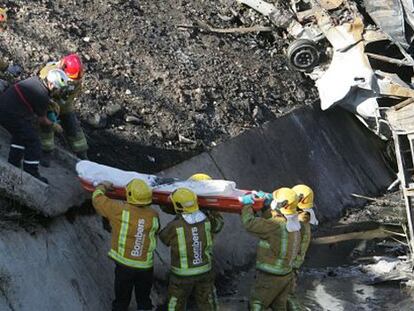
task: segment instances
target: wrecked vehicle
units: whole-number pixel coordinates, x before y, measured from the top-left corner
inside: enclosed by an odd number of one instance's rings
[[[410,53],[410,46],[414,23],[414,3],[407,0],[366,0],[362,3],[343,0],[292,0],[289,7],[283,2],[271,4],[261,0],[237,0],[240,4],[244,4],[264,15],[277,27],[285,29],[294,40],[287,49],[287,56],[292,67],[303,72],[314,80],[319,93],[322,111],[338,105],[356,114],[362,122],[383,139],[390,139],[390,132],[383,111],[406,98],[414,96],[412,82],[414,61]]]

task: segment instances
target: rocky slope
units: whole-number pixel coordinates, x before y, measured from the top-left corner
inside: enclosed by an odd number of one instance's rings
[[[179,161],[189,155],[178,151],[199,152],[259,124],[285,113],[297,106],[314,101],[315,94],[308,82],[298,73],[288,68],[282,49],[287,43],[275,33],[235,35],[211,34],[193,28],[181,30],[176,26],[182,24],[193,25],[198,19],[218,27],[237,27],[243,24],[247,26],[266,22],[255,15],[246,11],[238,17],[225,18],[233,8],[239,10],[232,1],[149,1],[95,0],[91,1],[71,0],[36,0],[0,1],[1,5],[9,8],[10,19],[7,30],[0,34],[0,52],[12,62],[22,65],[24,69],[23,77],[37,71],[44,63],[57,59],[65,53],[76,52],[81,54],[87,67],[84,92],[76,107],[88,135],[93,159],[131,169],[154,171]]]

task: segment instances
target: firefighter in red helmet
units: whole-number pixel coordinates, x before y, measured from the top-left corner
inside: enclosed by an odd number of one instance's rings
[[[47,75],[50,70],[58,68],[64,71],[70,79],[70,84],[67,92],[56,97],[49,107],[48,116],[54,126],[40,126],[40,136],[42,144],[42,158],[41,165],[48,167],[52,157],[52,153],[54,149],[54,132],[63,132],[72,150],[80,159],[87,159],[87,151],[88,147],[85,135],[75,114],[73,104],[80,94],[81,90],[82,79],[84,74],[84,66],[80,57],[78,54],[69,54],[57,62],[48,63],[44,68],[42,68],[39,74],[41,78]]]

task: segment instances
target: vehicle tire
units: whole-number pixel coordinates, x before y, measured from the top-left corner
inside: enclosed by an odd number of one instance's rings
[[[287,50],[287,54],[289,61],[290,65],[297,70],[309,72],[316,66],[319,64],[320,53],[314,41],[306,39],[300,39],[291,43]]]

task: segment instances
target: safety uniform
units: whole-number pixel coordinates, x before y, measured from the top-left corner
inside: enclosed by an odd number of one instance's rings
[[[72,84],[70,85],[68,90],[65,94],[61,94],[58,98],[53,98],[55,104],[50,106],[48,110],[58,114],[61,122],[62,127],[72,150],[79,156],[84,159],[88,147],[85,135],[75,114],[73,108],[73,104],[75,100],[79,95],[81,91],[81,82],[77,80],[72,80]],[[42,126],[40,129],[40,135],[42,146],[42,150],[45,152],[51,152],[54,148],[54,131],[52,126]],[[46,77],[48,72],[53,69],[58,69],[58,63],[53,62],[48,64],[40,71],[39,76],[42,78]],[[59,106],[59,110],[55,108]]]
[[[36,122],[38,117],[45,117],[50,99],[49,92],[44,83],[37,77],[32,77],[21,81],[10,87],[6,91],[0,95],[0,123],[12,136],[8,162],[20,168],[22,158],[24,158],[23,166],[24,170],[36,177],[39,178],[38,166],[41,154],[41,147],[39,137],[37,132],[32,123]]]
[[[168,311],[185,310],[187,299],[194,290],[195,298],[199,310],[217,310],[217,302],[214,284],[214,274],[212,268],[213,236],[220,231],[223,225],[222,220],[211,215],[209,219],[202,211],[198,211],[188,216],[180,214],[161,231],[160,235],[160,239],[163,243],[171,248],[171,270],[169,287],[168,292]],[[189,220],[192,216],[195,216],[193,221]]]
[[[257,253],[256,270],[257,268],[256,281],[250,301],[250,310],[264,310],[270,307],[274,310],[286,310],[287,299],[293,285],[293,263],[298,254],[301,243],[301,235],[300,231],[288,232],[286,228],[286,220],[283,216],[266,219],[262,217],[255,217],[253,210],[251,205],[245,205],[242,210],[242,221],[243,225],[247,231],[260,238]]]
[[[303,211],[299,213],[299,219],[301,223],[301,242],[299,251],[293,263],[293,268],[295,272],[293,288],[288,298],[288,311],[300,311],[304,310],[303,306],[297,298],[295,294],[296,290],[296,272],[302,265],[305,259],[306,254],[310,244],[311,238],[311,226],[309,222],[310,220],[309,213]]]
[[[159,230],[159,220],[158,213],[149,206],[137,206],[124,202],[108,198],[105,194],[105,187],[99,185],[93,194],[93,205],[97,212],[109,220],[112,228],[112,232],[111,249],[108,255],[116,262],[115,275],[115,299],[113,303],[113,311],[124,311],[128,310],[133,288],[135,287],[135,296],[137,301],[138,309],[151,310],[152,306],[150,295],[153,279],[154,252],[156,248],[157,240],[157,234]]]

